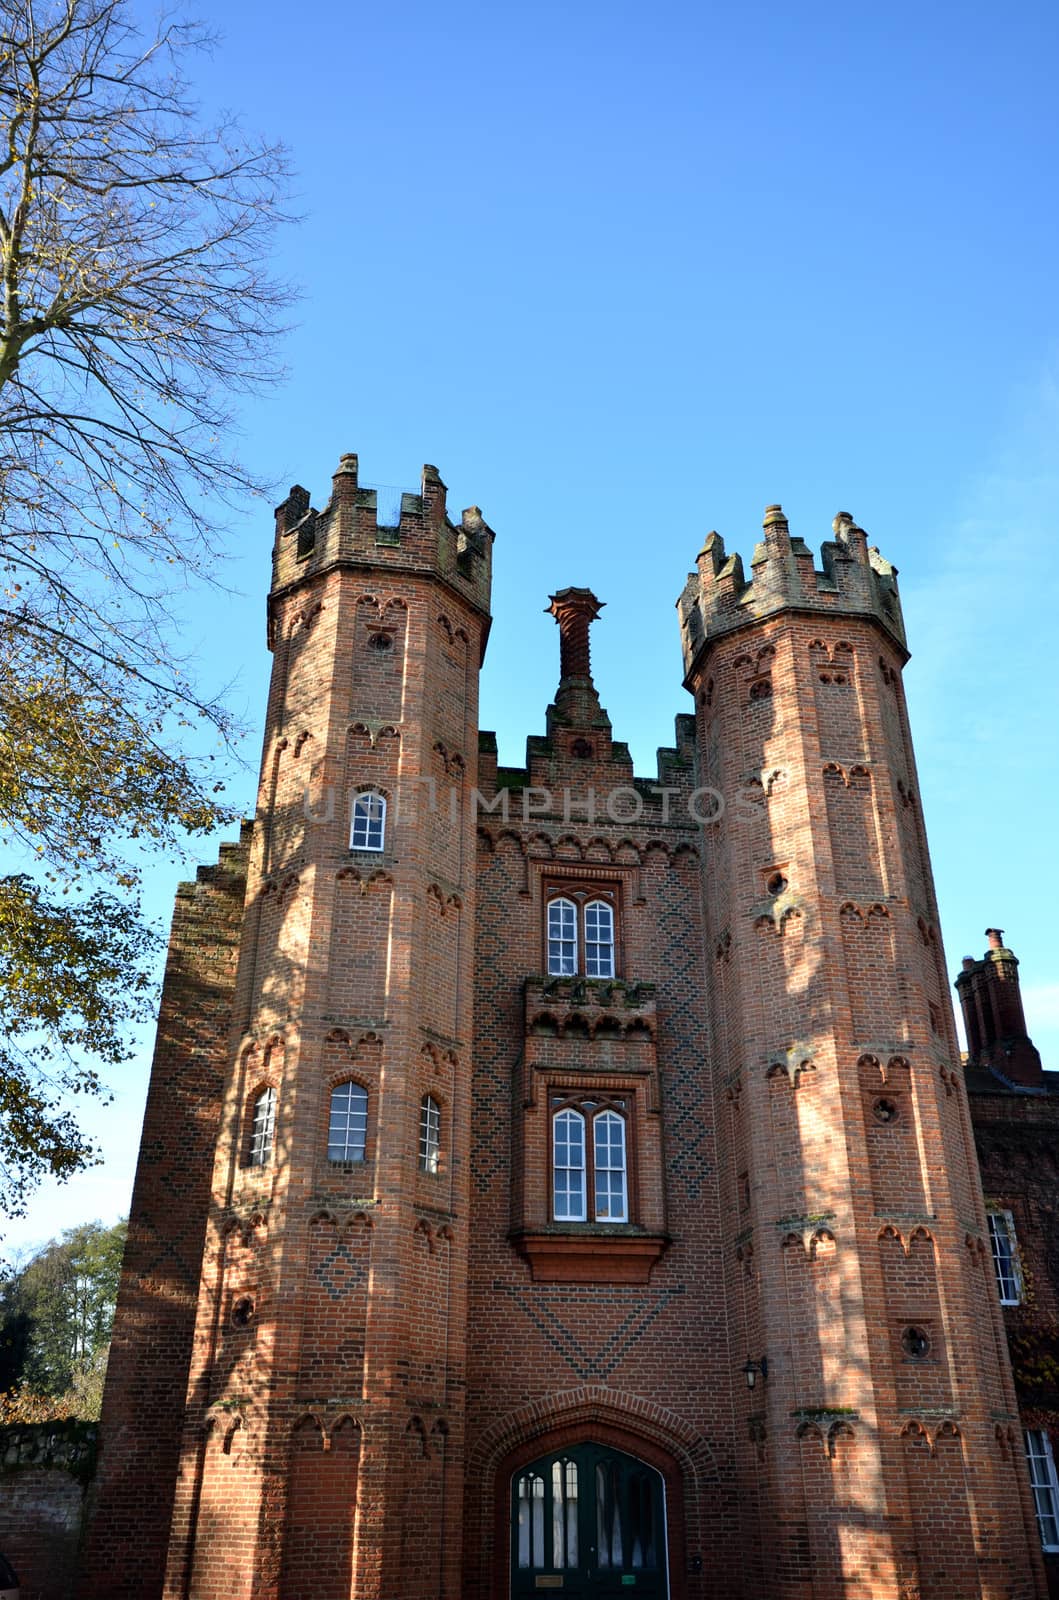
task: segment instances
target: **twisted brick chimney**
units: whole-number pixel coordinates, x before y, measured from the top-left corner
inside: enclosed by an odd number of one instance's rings
[[[604,604],[588,588],[568,587],[551,596],[547,611],[556,618],[560,631],[560,681],[555,703],[566,721],[574,726],[594,722],[600,717],[599,698],[592,679],[590,655],[590,624],[599,616]]]

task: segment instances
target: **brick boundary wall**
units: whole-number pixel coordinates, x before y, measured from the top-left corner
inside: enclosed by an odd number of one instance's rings
[[[98,1429],[95,1423],[72,1421],[11,1426],[0,1429],[0,1547],[20,1579],[21,1600],[66,1600],[71,1591],[87,1500],[95,1468]]]

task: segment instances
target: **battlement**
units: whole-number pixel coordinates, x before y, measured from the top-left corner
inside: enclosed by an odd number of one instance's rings
[[[345,453],[332,479],[331,496],[322,511],[312,507],[308,490],[296,484],[276,510],[271,593],[275,595],[339,565],[390,567],[400,571],[431,571],[455,584],[481,610],[488,613],[493,534],[476,505],[464,510],[457,525],[449,519],[446,507],[447,491],[435,465],[422,466],[420,493],[401,492],[396,522],[379,521],[379,489],[360,485],[358,455]]]
[[[763,524],[764,538],[755,547],[751,561],[752,575],[748,581],[740,554],[727,555],[721,535],[711,531],[678,602],[685,668],[688,672],[700,651],[714,639],[786,608],[846,614],[872,615],[904,650],[906,643],[895,568],[883,558],[849,514],[841,511],[832,522],[834,538],[821,545],[821,569],[816,569],[810,548],[800,537],[792,537],[781,505],[767,506]]]

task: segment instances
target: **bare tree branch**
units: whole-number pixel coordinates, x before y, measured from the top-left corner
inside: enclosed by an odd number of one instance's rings
[[[0,18],[0,834],[37,862],[32,881],[19,873],[0,882],[0,1105],[23,1131],[27,1171],[83,1165],[87,1148],[60,1102],[65,1089],[98,1089],[101,1080],[76,1052],[116,1063],[123,1048],[116,1022],[139,1015],[147,941],[136,921],[137,870],[128,864],[127,836],[167,846],[224,818],[210,759],[190,755],[182,731],[206,721],[224,741],[231,727],[223,705],[201,697],[175,644],[174,592],[211,575],[225,515],[248,496],[265,492],[230,449],[236,399],[278,379],[275,342],[291,292],[271,274],[270,257],[289,173],[281,147],[249,136],[231,119],[205,126],[190,94],[181,64],[214,41],[201,25],[169,18],[153,36],[140,33],[129,0],[7,0]],[[42,1007],[41,951],[19,944],[47,932],[47,958],[62,975],[53,1009]],[[0,1151],[0,1202],[25,1192],[17,1179],[19,1138]],[[106,932],[114,887],[124,896],[124,972]]]

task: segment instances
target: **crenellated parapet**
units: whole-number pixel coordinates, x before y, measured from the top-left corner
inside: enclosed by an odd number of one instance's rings
[[[333,477],[331,497],[321,511],[312,507],[308,490],[296,484],[276,510],[272,584],[272,597],[337,566],[389,568],[395,571],[432,573],[447,582],[475,607],[488,614],[494,534],[476,506],[463,510],[459,524],[449,520],[446,505],[447,491],[435,465],[423,465],[420,493],[401,492],[399,514],[395,523],[380,522],[378,489],[360,486],[358,455],[345,453]]]
[[[781,611],[794,610],[873,617],[903,649],[907,648],[896,580],[898,570],[885,560],[849,514],[841,511],[833,521],[834,538],[822,544],[820,570],[806,542],[790,534],[788,521],[779,505],[767,506],[763,526],[764,537],[755,547],[748,581],[740,554],[727,555],[722,536],[711,531],[678,602],[685,668],[689,674],[699,653],[715,639]]]

